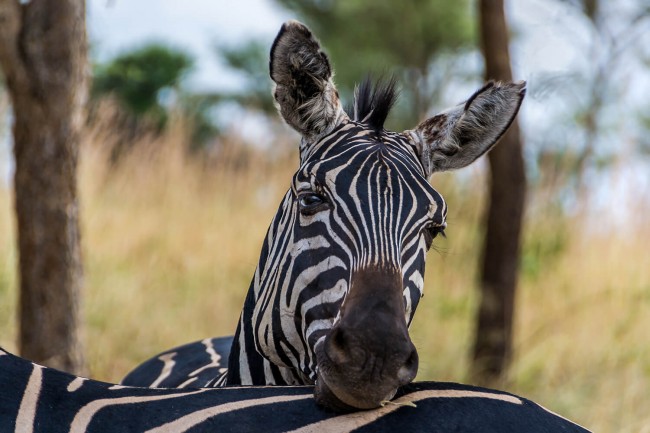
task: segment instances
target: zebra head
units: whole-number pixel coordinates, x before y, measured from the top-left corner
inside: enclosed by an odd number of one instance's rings
[[[464,103],[424,121],[412,130],[397,133],[385,130],[382,126],[395,97],[393,80],[373,86],[367,82],[356,90],[353,113],[344,112],[332,79],[331,64],[308,28],[296,21],[285,22],[271,49],[270,74],[275,84],[274,96],[283,119],[301,135],[299,167],[271,225],[241,318],[229,366],[228,384],[316,384],[315,393],[318,402],[335,410],[374,408],[393,397],[399,387],[413,381],[418,369],[418,355],[407,330],[422,294],[425,259],[433,239],[445,229],[446,204],[427,180],[434,172],[462,168],[490,149],[510,125],[525,94],[524,84],[487,84]]]

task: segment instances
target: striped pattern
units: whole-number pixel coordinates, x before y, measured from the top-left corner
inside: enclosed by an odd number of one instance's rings
[[[360,123],[349,119],[303,154],[301,164],[269,230],[262,253],[240,321],[230,367],[238,370],[228,374],[228,384],[311,384],[317,378],[317,366],[314,351],[339,318],[339,312],[355,272],[368,267],[397,268],[403,277],[404,319],[409,324],[422,295],[425,256],[428,248],[427,230],[432,227],[444,228],[447,208],[444,201],[428,182],[412,145],[402,134],[383,131],[379,134]],[[330,200],[329,209],[312,215],[301,215],[299,201],[301,194],[312,192],[325,196]]]
[[[122,381],[122,385],[133,386],[169,388],[194,388],[223,386],[223,381],[219,383],[219,379],[225,380],[226,369],[233,337],[222,337],[201,340],[168,350],[153,357],[139,366],[127,375]]]
[[[268,231],[240,320],[231,352],[222,340],[219,345],[220,364],[215,365],[206,348],[210,340],[191,344],[162,353],[141,365],[122,381],[130,386],[199,387],[222,385],[223,361],[231,354],[227,384],[232,385],[310,385],[317,379],[318,368],[314,351],[340,317],[339,313],[355,272],[368,267],[396,268],[402,275],[405,322],[410,323],[423,292],[424,265],[432,230],[444,229],[447,209],[443,199],[428,182],[413,145],[404,135],[386,131],[377,132],[356,121],[348,120],[301,155],[302,161]],[[302,215],[299,203],[301,195],[310,191],[328,197],[330,209],[311,215]],[[204,374],[197,373],[203,366]]]
[[[379,432],[412,431],[504,433],[515,432],[570,432],[583,433],[587,430],[525,399],[506,393],[449,383],[416,383],[406,386],[392,403],[375,410],[339,415],[318,408],[314,403],[312,387],[237,387],[217,389],[159,389],[124,387],[76,377],[37,365],[0,350],[0,404],[0,432],[40,433],[173,432],[319,432]]]

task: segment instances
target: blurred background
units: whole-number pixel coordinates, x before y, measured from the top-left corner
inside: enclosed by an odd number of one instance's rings
[[[267,52],[282,22],[293,17],[308,24],[324,45],[336,72],[335,79],[345,101],[367,73],[396,73],[401,85],[401,98],[386,126],[397,131],[413,127],[426,116],[466,99],[482,83],[483,63],[478,42],[476,1],[411,0],[396,4],[387,0],[328,0],[154,1],[92,0],[87,3],[87,23],[93,76],[88,114],[80,148],[79,186],[84,280],[81,314],[85,355],[91,377],[115,383],[140,362],[167,348],[204,337],[233,334],[265,233],[297,165],[297,135],[282,123],[272,104]],[[646,0],[523,0],[506,2],[513,76],[528,81],[528,92],[519,116],[528,186],[515,313],[513,357],[502,388],[526,396],[596,431],[650,432],[650,82],[650,3]],[[438,240],[429,254],[424,299],[410,329],[422,363],[417,380],[467,381],[479,294],[477,288],[488,180],[485,160],[457,173],[434,175],[432,183],[449,204],[447,239]],[[12,184],[11,106],[6,89],[0,94],[0,347],[17,352],[17,254]]]

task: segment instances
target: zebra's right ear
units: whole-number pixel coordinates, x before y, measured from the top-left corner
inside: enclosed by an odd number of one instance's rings
[[[339,99],[338,93],[332,80],[332,70],[328,58],[311,32],[306,26],[296,21],[287,21],[281,28],[272,46],[270,56],[270,75],[275,84],[274,97],[280,113],[284,120],[308,141],[312,141],[329,132],[346,116]]]

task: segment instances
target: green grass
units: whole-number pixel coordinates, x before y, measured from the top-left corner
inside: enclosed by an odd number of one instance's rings
[[[169,347],[205,337],[232,334],[257,260],[263,237],[290,180],[297,157],[293,154],[270,161],[263,153],[230,151],[218,162],[190,160],[182,155],[183,132],[173,131],[164,138],[141,145],[117,170],[109,170],[101,146],[101,134],[94,133],[84,148],[80,175],[85,283],[83,303],[85,349],[92,377],[117,382],[139,362]],[[586,218],[597,219],[592,215],[564,219],[551,215],[528,215],[515,329],[515,358],[503,388],[534,400],[599,432],[650,432],[650,256],[647,245],[650,228],[641,224],[617,236],[610,232],[590,231]],[[469,349],[472,341],[474,313],[477,303],[476,285],[481,236],[482,193],[473,186],[486,184],[479,170],[470,168],[469,181],[459,182],[449,175],[434,177],[433,182],[450,205],[448,239],[437,241],[428,258],[425,293],[410,331],[422,360],[418,380],[467,381]],[[0,345],[16,352],[16,258],[11,193],[3,188],[0,192]]]

